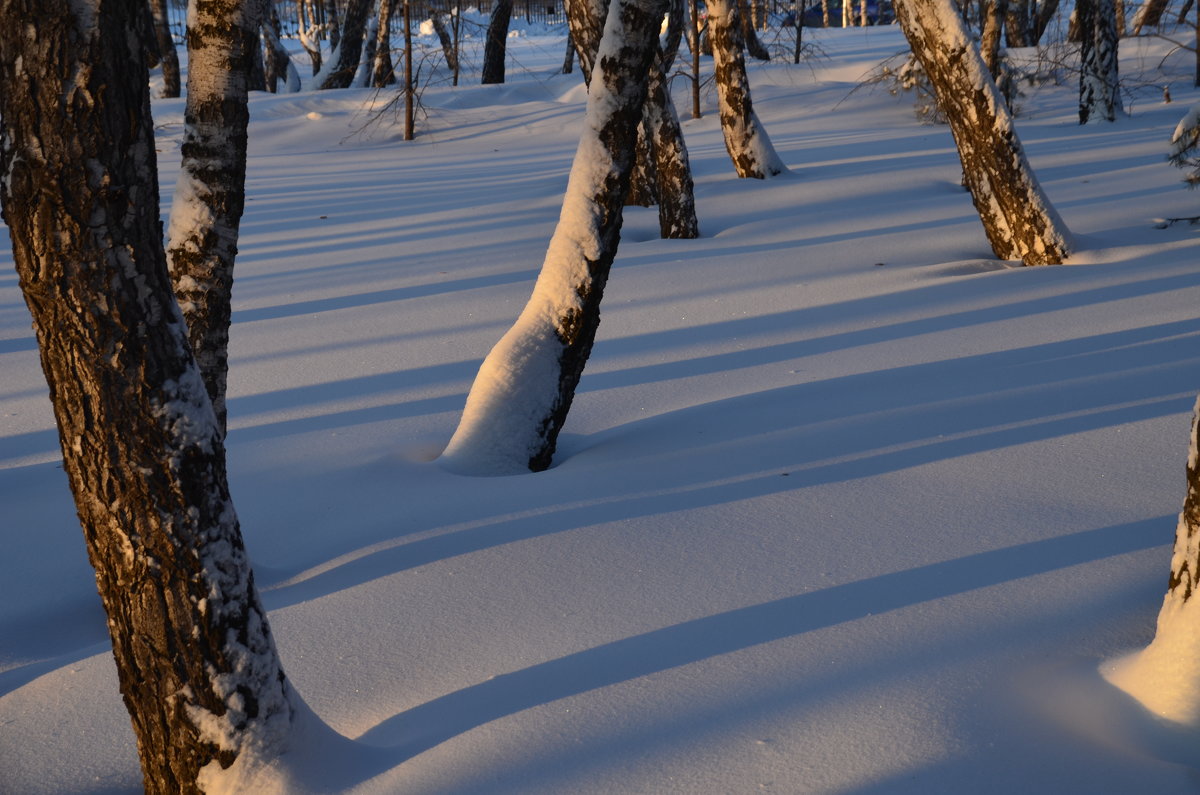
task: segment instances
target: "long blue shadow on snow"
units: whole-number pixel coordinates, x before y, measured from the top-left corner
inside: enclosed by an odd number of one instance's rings
[[[980,553],[801,594],[693,620],[605,644],[536,665],[456,691],[389,718],[358,738],[367,745],[395,747],[408,759],[454,737],[495,720],[554,701],[741,650],[930,601],[1169,543],[1172,518],[1161,516]]]

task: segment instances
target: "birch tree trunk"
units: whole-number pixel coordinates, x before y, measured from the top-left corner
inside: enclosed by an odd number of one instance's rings
[[[558,437],[595,339],[602,295],[618,246],[624,201],[632,169],[637,130],[645,103],[650,62],[654,55],[659,24],[665,10],[666,0],[614,0],[605,26],[589,91],[587,115],[565,196],[560,220],[553,236],[533,294],[516,323],[487,356],[470,391],[462,419],[441,460],[448,469],[475,474],[501,474],[543,470],[550,466]]]
[[[245,201],[245,167],[249,114],[247,101],[250,61],[257,49],[260,3],[244,3],[239,0],[192,0],[187,41],[189,64],[181,170],[176,184],[168,231],[167,255],[175,292],[188,325],[190,341],[223,436],[226,425],[225,401],[232,285],[239,227]]]
[[[689,158],[680,123],[668,90],[666,78],[677,54],[683,31],[683,0],[668,0],[668,28],[661,47],[655,43],[656,57],[651,61],[646,105],[639,133],[634,175],[631,179],[630,195],[640,186],[643,200],[626,198],[626,202],[649,206],[656,203],[659,209],[660,234],[663,238],[686,239],[699,237],[699,228],[695,212],[694,187]],[[604,24],[609,8],[608,0],[573,0],[568,6],[568,19],[572,39],[576,44],[582,73],[586,82],[590,80]]]
[[[1102,667],[1102,671],[1108,680],[1137,699],[1150,711],[1167,720],[1194,726],[1200,723],[1200,600],[1197,596],[1200,587],[1200,436],[1200,401],[1193,412],[1189,455],[1186,468],[1186,492],[1182,510],[1177,521],[1167,589],[1157,620],[1155,637],[1146,649]]]
[[[347,88],[351,86],[359,64],[372,5],[371,0],[348,0],[342,27],[331,57],[333,61],[326,76],[317,88],[322,89]]]
[[[495,0],[487,29],[481,78],[481,84],[504,84],[505,74],[506,40],[512,12],[513,0]]]
[[[384,88],[395,83],[394,65],[391,53],[391,41],[390,34],[392,13],[397,0],[379,0],[378,13],[378,22],[374,55],[372,62],[370,85],[376,88]]]
[[[993,251],[1000,259],[1020,259],[1027,265],[1060,264],[1070,252],[1069,232],[1044,194],[1027,161],[1009,113],[970,36],[950,0],[904,0],[896,5],[898,19],[913,51],[928,76],[953,133],[967,185]]]
[[[121,691],[135,731],[147,793],[199,793],[202,778],[247,757],[270,758],[285,749],[295,711],[247,560],[227,484],[222,436],[187,340],[186,327],[172,296],[161,239],[155,154],[144,54],[131,32],[146,0],[0,0],[0,205],[11,236],[21,288],[32,316],[58,429],[64,463],[108,621]],[[202,21],[196,35],[213,34]]]
[[[709,12],[708,22],[713,49],[715,78],[717,82],[719,114],[726,147],[739,177],[762,179],[784,173],[786,168],[776,153],[765,130],[754,113],[743,53],[737,0],[709,0],[707,4]]]
[[[170,28],[167,10],[167,0],[151,0],[150,4],[159,52],[159,58],[164,84],[161,94],[162,98],[179,98],[181,91],[181,76],[178,55]]]
[[[1081,40],[1081,58],[1079,116],[1081,124],[1103,121],[1113,122],[1122,111],[1119,93],[1118,46],[1115,5],[1113,0],[1078,0],[1076,8]]]
[[[981,54],[991,76],[995,81],[999,76],[1001,66],[1000,49],[1000,43],[1007,11],[1008,0],[981,0],[984,4],[984,20],[980,46]]]

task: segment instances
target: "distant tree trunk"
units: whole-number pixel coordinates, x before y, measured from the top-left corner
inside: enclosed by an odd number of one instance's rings
[[[278,81],[283,81],[285,93],[295,93],[301,90],[301,85],[299,76],[286,49],[280,40],[281,26],[275,3],[270,0],[263,0],[264,14],[261,27],[262,35],[267,51],[265,80],[267,90],[276,94]]]
[[[794,37],[793,60],[793,64],[799,64],[801,59],[803,44],[803,32],[805,24],[805,15],[807,8],[807,0],[798,0],[796,4],[796,9],[793,20]]]
[[[995,81],[999,76],[1001,67],[1000,44],[1007,12],[1008,0],[981,0],[984,5],[984,20],[981,41],[981,54],[991,76]]]
[[[1011,48],[1020,48],[1032,46],[1035,44],[1030,25],[1030,4],[1033,0],[1009,0],[1006,21],[1006,37],[1007,45]]]
[[[322,63],[316,8],[314,4],[317,0],[297,0],[297,25],[298,35],[302,46],[310,57],[312,76],[318,76]]]
[[[1078,0],[1076,8],[1081,38],[1081,58],[1079,113],[1080,123],[1104,121],[1112,122],[1121,111],[1117,55],[1118,39],[1116,28],[1115,6],[1113,0]]]
[[[227,484],[224,445],[169,284],[161,238],[154,140],[144,55],[132,32],[146,0],[6,0],[0,6],[0,198],[23,294],[33,319],[58,430],[63,459],[108,622],[120,688],[137,740],[146,793],[200,793],[198,777],[248,755],[267,760],[286,749],[295,710],[247,559]],[[200,25],[203,35],[249,37],[254,27]],[[240,15],[226,2],[222,19]]]
[[[739,8],[739,15],[741,23],[744,49],[746,53],[757,60],[770,61],[771,57],[770,53],[758,38],[753,18],[753,13],[749,0],[737,0]]]
[[[432,25],[441,45],[446,63],[451,70],[457,70],[457,55],[450,36],[440,13],[436,12],[431,15]]]
[[[481,84],[496,84],[503,83],[505,79],[506,40],[512,12],[513,0],[496,0],[493,6],[486,35]]]
[[[336,51],[340,45],[341,39],[341,24],[339,19],[338,4],[338,0],[324,0],[324,18],[328,31],[331,50]]]
[[[152,12],[160,65],[164,82],[161,97],[166,98],[179,98],[181,90],[180,66],[177,51],[170,28],[166,0],[151,0],[150,7]]]
[[[665,0],[614,0],[600,46],[595,73],[589,85],[588,112],[560,217],[533,294],[517,322],[488,355],[469,394],[462,419],[441,460],[449,469],[478,474],[512,473],[547,469],[595,338],[602,295],[617,250],[625,196],[633,163],[633,150],[645,100],[649,70]]]
[[[1000,259],[1020,259],[1027,265],[1058,264],[1070,253],[1069,233],[1042,191],[1028,163],[1011,118],[969,34],[949,0],[906,0],[896,5],[898,19],[912,49],[929,78],[954,135],[967,184],[993,250]]]
[[[192,16],[200,23],[189,27],[187,39],[189,69],[181,170],[176,184],[169,225],[167,255],[175,291],[188,326],[190,342],[223,435],[226,425],[225,401],[232,284],[239,226],[244,206],[248,113],[247,98],[250,64],[258,48],[259,4],[230,0],[193,0]]]
[[[573,70],[575,55],[575,46],[573,36],[568,32],[566,47],[561,73],[564,74],[571,74]]]
[[[689,13],[691,25],[690,51],[692,56],[691,81],[692,119],[701,119],[700,88],[701,90],[700,67],[701,52],[699,46],[701,38],[701,25],[698,8],[699,0],[690,0]]]
[[[396,82],[391,51],[391,41],[390,36],[392,12],[396,4],[396,0],[380,0],[378,11],[378,24],[376,32],[376,40],[372,65],[370,85],[376,88],[383,88],[391,85]]]
[[[1154,27],[1160,24],[1162,16],[1169,4],[1169,0],[1145,0],[1136,13],[1132,22],[1132,32],[1134,36],[1140,35],[1144,27]]]
[[[318,88],[325,89],[346,88],[351,86],[361,58],[365,35],[372,5],[371,0],[348,0],[344,22],[337,45],[335,45],[332,57],[334,61],[327,75]]]
[[[1049,24],[1060,5],[1060,0],[1043,0],[1038,7],[1034,25],[1033,40],[1034,45],[1040,43]],[[1123,11],[1119,23],[1123,36],[1124,24]],[[1118,7],[1121,7],[1122,0],[1118,0]]]
[[[405,123],[404,130],[404,140],[409,141],[413,140],[415,135],[414,115],[415,83],[413,68],[413,55],[411,13],[411,0],[401,0],[403,4],[404,60]]]
[[[823,27],[828,28],[832,26],[832,22],[830,10],[830,0],[821,0]]]
[[[721,124],[727,149],[739,177],[762,179],[784,173],[786,168],[776,153],[765,130],[754,113],[740,38],[741,28],[736,0],[708,0],[710,36],[713,44],[715,77],[717,84]]]

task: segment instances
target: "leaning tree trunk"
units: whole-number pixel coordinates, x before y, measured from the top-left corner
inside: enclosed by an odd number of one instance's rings
[[[933,86],[941,108],[950,125],[959,152],[965,180],[993,250],[1000,259],[1020,259],[1027,265],[1060,264],[1070,252],[1069,233],[1043,192],[1026,159],[1011,118],[969,34],[950,0],[903,0],[896,5],[898,19],[912,49]]]
[[[659,207],[660,234],[664,238],[686,239],[700,236],[695,212],[694,187],[688,153],[666,78],[677,54],[683,31],[683,0],[668,0],[668,27],[660,46],[656,44],[656,58],[651,62],[646,105],[639,133],[635,171],[631,181],[630,193],[634,193],[640,178],[643,195],[649,195]],[[576,43],[580,65],[585,81],[589,81],[609,6],[607,0],[573,0],[567,8],[571,39]]]
[[[771,61],[770,51],[764,46],[757,35],[754,23],[752,9],[748,0],[737,0],[739,9],[739,18],[741,23],[742,39],[745,52],[755,59],[763,61]]]
[[[350,0],[347,4],[338,44],[334,45],[333,60],[328,72],[317,88],[321,89],[347,88],[351,86],[359,64],[372,4],[370,0]]]
[[[199,793],[199,780],[248,757],[268,758],[284,750],[295,711],[247,560],[228,490],[222,438],[171,290],[161,239],[153,127],[150,112],[146,61],[133,31],[146,0],[4,0],[0,5],[0,199],[25,300],[30,310],[54,409],[63,457],[108,622],[121,691],[134,728],[147,793]]]
[[[258,48],[258,3],[244,3],[239,0],[192,0],[193,25],[189,26],[187,39],[189,65],[181,171],[176,184],[169,224],[167,254],[175,292],[188,325],[190,341],[223,435],[226,425],[226,393],[231,296],[239,226],[244,207],[248,111],[247,98],[250,62]]]
[[[1030,22],[1030,5],[1034,0],[1010,0],[1007,10],[1006,19],[1006,41],[1009,48],[1021,48],[1031,46],[1035,43],[1033,37]],[[904,0],[899,0],[898,5]]]
[[[1169,4],[1169,0],[1145,0],[1136,13],[1132,21],[1132,36],[1140,35],[1144,27],[1154,27],[1160,24],[1162,16]]]
[[[632,169],[637,130],[645,103],[649,65],[654,55],[658,28],[665,10],[666,0],[614,0],[604,31],[589,92],[587,116],[565,196],[561,217],[552,239],[533,295],[516,323],[486,357],[468,397],[463,417],[441,459],[449,469],[476,474],[494,474],[544,470],[550,465],[557,440],[594,341],[599,319],[599,305],[618,246],[624,201]]]
[[[1039,44],[1050,22],[1060,5],[1060,0],[1043,0],[1039,5],[1034,20],[1033,45]],[[1118,20],[1119,28],[1123,36],[1123,12]],[[1118,8],[1122,7],[1122,1],[1118,0]]]
[[[151,0],[150,7],[152,12],[156,38],[159,52],[159,59],[164,83],[160,96],[164,98],[179,98],[181,91],[180,66],[177,51],[170,28],[167,10],[167,0]]]
[[[452,72],[458,70],[457,55],[452,38],[447,28],[440,12],[435,11],[431,17],[432,26],[441,46],[443,52],[443,56],[448,67]]]
[[[513,0],[496,0],[492,10],[486,35],[483,63],[481,73],[481,84],[504,84],[505,74],[506,40],[512,12]]]
[[[1114,0],[1078,0],[1077,7],[1078,22],[1081,36],[1081,59],[1079,113],[1080,124],[1103,121],[1113,122],[1121,111],[1117,55],[1118,41]]]
[[[1186,494],[1182,510],[1177,521],[1167,591],[1158,615],[1155,636],[1147,648],[1125,658],[1106,664],[1102,670],[1107,679],[1137,699],[1150,711],[1167,720],[1193,726],[1200,724],[1200,598],[1196,597],[1200,589],[1200,452],[1200,400],[1193,413],[1190,446],[1186,470]]]
[[[719,112],[726,147],[739,177],[762,179],[784,173],[786,168],[776,153],[765,130],[753,110],[749,82],[745,68],[737,0],[709,0],[707,5],[709,12],[708,22],[713,49],[715,79],[717,83]]]

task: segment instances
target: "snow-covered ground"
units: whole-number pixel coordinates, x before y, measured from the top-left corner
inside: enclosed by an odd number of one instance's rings
[[[1167,137],[1196,100],[1185,53],[1158,69],[1163,43],[1129,43],[1121,67],[1137,99],[1118,123],[1078,127],[1072,82],[1028,89],[1018,127],[1043,186],[1079,242],[1070,266],[1027,269],[994,260],[965,191],[947,128],[919,125],[907,98],[855,87],[861,76],[904,45],[896,28],[811,33],[825,54],[801,65],[752,65],[755,106],[791,174],[765,182],[736,180],[724,151],[710,88],[703,118],[683,123],[696,175],[702,240],[659,241],[654,210],[631,208],[604,304],[604,322],[552,470],[534,475],[482,479],[448,473],[433,461],[453,432],[476,367],[523,307],[557,217],[586,97],[578,73],[561,76],[562,30],[513,37],[506,86],[429,84],[417,141],[403,143],[391,116],[363,130],[374,91],[254,96],[247,202],[235,289],[229,451],[233,493],[287,673],[308,706],[345,740],[315,731],[298,739],[292,790],[386,793],[1180,793],[1200,789],[1200,735],[1156,721],[1098,676],[1097,665],[1148,642],[1165,584],[1193,401],[1200,388],[1200,226],[1156,228],[1157,218],[1197,215],[1200,202],[1164,159]],[[141,779],[92,577],[63,474],[33,337],[5,243],[0,295],[0,792],[135,793]],[[164,187],[175,183],[183,104],[155,101]],[[676,81],[677,103],[687,117],[686,81]]]

